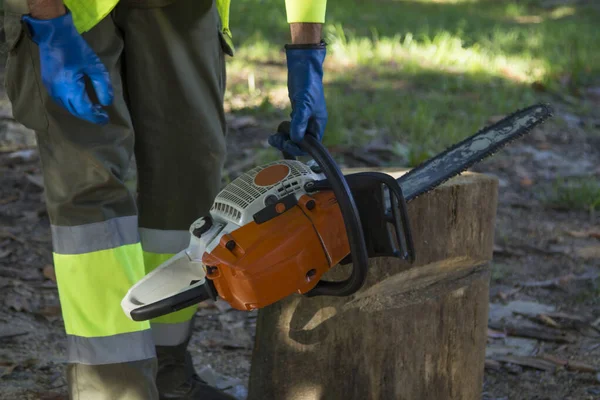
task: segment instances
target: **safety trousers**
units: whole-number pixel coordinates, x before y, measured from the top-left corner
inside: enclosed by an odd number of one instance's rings
[[[23,31],[18,10],[5,11],[5,31],[10,53],[5,71],[5,85],[16,120],[36,132],[45,186],[45,195],[53,239],[53,252],[59,295],[67,338],[68,378],[71,397],[75,399],[150,400],[159,398],[155,382],[157,373],[156,346],[176,346],[188,342],[192,331],[191,320],[197,308],[191,307],[149,322],[134,322],[127,318],[119,304],[130,287],[147,273],[188,245],[190,224],[198,217],[206,215],[220,187],[222,169],[226,153],[226,128],[223,104],[225,85],[225,47],[217,11],[212,1],[178,0],[164,7],[134,8],[123,1],[105,18],[83,36],[109,70],[115,95],[113,104],[107,108],[110,120],[105,126],[94,125],[70,115],[50,98],[41,81],[38,48]]]

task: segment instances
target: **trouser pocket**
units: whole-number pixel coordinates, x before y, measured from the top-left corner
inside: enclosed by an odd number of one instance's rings
[[[26,36],[21,20],[22,14],[6,10],[4,17],[4,25],[6,41],[8,48],[8,56],[5,71],[4,83],[8,97],[12,104],[13,115],[16,120],[28,128],[38,131],[45,131],[48,127],[48,119],[46,115],[43,98],[45,91],[41,82],[38,47]]]

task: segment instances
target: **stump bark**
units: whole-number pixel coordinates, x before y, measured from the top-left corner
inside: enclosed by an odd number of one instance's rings
[[[273,305],[259,310],[249,383],[249,400],[390,400],[395,399],[418,400],[480,400],[482,394],[488,309],[489,265],[492,257],[497,198],[497,179],[480,174],[466,174],[453,179],[409,204],[409,211],[416,251],[416,261],[412,265],[393,258],[371,259],[367,284],[357,293],[347,298],[327,297],[308,298],[300,295],[293,295]],[[325,277],[330,280],[348,277],[350,266],[335,266]],[[403,171],[388,171],[390,175],[399,176]]]

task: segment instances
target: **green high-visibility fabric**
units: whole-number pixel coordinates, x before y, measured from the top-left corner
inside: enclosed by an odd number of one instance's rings
[[[144,276],[143,260],[141,247],[139,243],[110,249],[81,254],[54,254],[56,276],[59,283],[59,296],[67,334],[85,337],[99,337],[150,329],[150,322],[136,322],[129,319],[123,312],[120,305],[121,301],[131,286]]]
[[[73,20],[77,30],[81,33],[88,31],[111,12],[120,0],[64,0],[65,4],[73,14]],[[325,23],[326,4],[327,0],[285,0],[288,23],[298,22],[317,23]],[[230,0],[216,0],[216,5],[220,15],[222,24],[222,31],[227,38],[228,44],[232,46],[231,41],[232,36],[229,22]],[[164,0],[163,3],[170,4],[173,0]]]

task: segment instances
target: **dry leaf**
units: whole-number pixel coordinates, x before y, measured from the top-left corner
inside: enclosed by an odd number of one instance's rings
[[[532,179],[527,177],[525,177],[521,179],[520,184],[523,187],[529,187],[533,185],[534,183]]]
[[[1,199],[0,200],[0,205],[5,205],[13,202],[17,200],[19,200],[20,197],[17,195],[12,195],[5,198]]]
[[[502,332],[503,331],[498,331],[488,328],[487,335],[490,338],[504,338],[507,336],[506,333]]]
[[[600,239],[600,231],[575,231],[567,230],[566,233],[571,236],[573,237],[580,238],[586,238],[590,237],[593,238]]]
[[[6,376],[11,374],[16,367],[17,365],[10,362],[0,362],[0,377]]]
[[[575,251],[576,255],[582,258],[587,259],[600,259],[600,245],[596,245],[594,246],[588,246],[577,248]]]
[[[43,273],[44,277],[54,282],[56,282],[56,277],[54,267],[51,265],[46,265],[43,269]]]
[[[539,314],[536,319],[548,326],[555,328],[561,328],[560,324],[559,324],[551,318],[548,316],[543,314]]]
[[[583,372],[594,373],[598,372],[598,368],[596,368],[588,364],[586,364],[581,362],[573,361],[569,361],[566,366],[567,369],[572,371]]]
[[[47,306],[39,310],[37,313],[45,317],[49,317],[49,318],[61,316],[61,310],[60,306],[55,305],[57,306]]]

